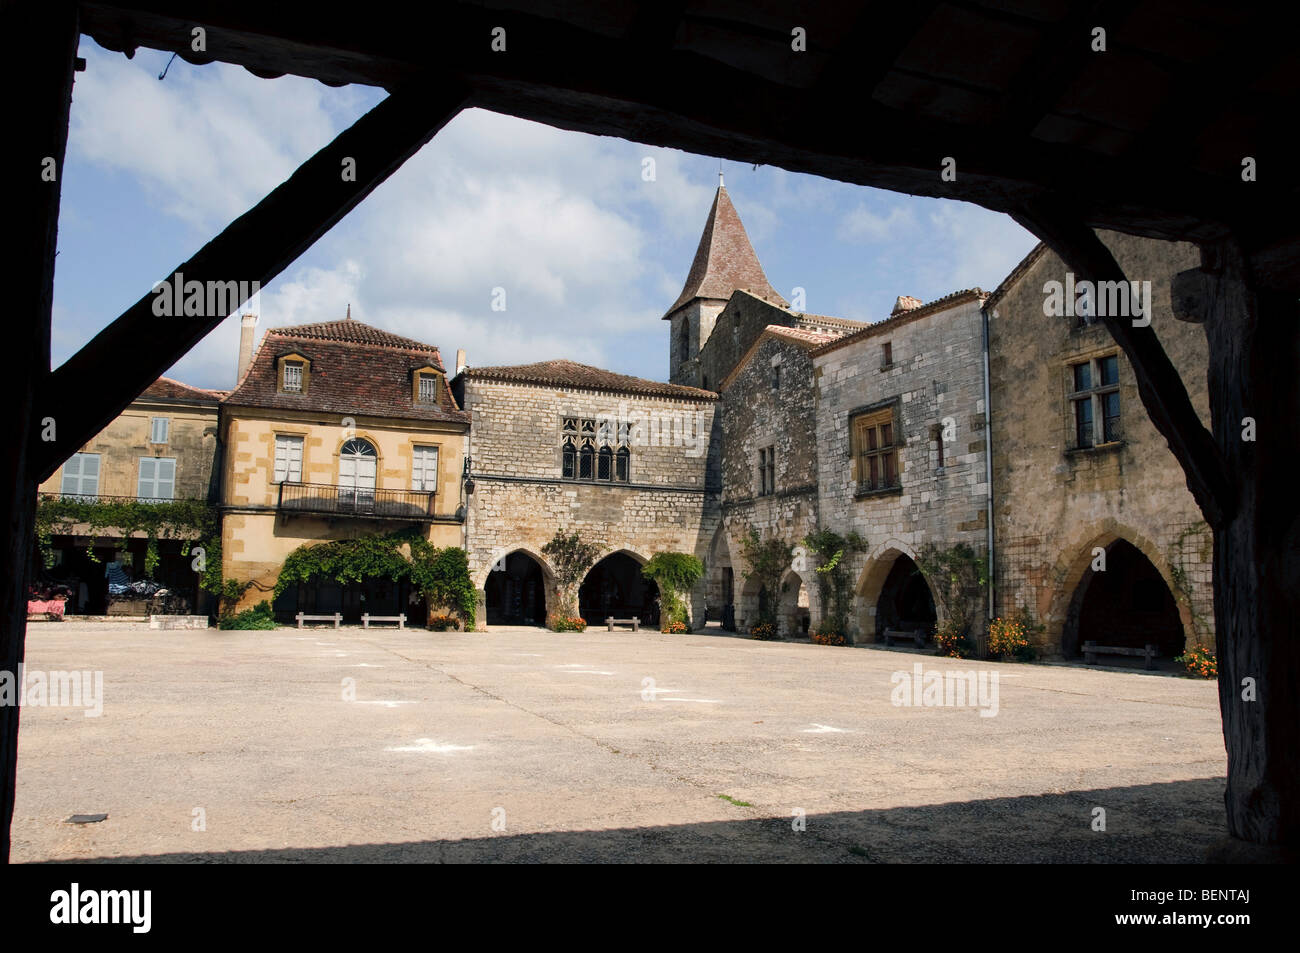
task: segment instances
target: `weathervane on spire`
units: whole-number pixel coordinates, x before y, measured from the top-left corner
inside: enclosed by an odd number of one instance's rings
[[[723,175],[723,161],[720,157],[719,162],[719,188],[725,187]]]

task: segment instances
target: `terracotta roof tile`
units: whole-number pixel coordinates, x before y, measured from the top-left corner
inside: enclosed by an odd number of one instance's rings
[[[163,400],[178,400],[215,403],[227,395],[229,391],[198,388],[167,377],[161,377],[142,392],[141,397]]]
[[[413,400],[412,371],[427,365],[444,370],[438,348],[349,319],[267,330],[242,381],[224,400],[224,404],[350,415],[363,415],[469,424],[469,415],[458,408],[449,387],[442,387],[438,404],[422,404]],[[283,393],[278,390],[276,359],[291,351],[301,352],[311,361],[306,394]]]
[[[836,350],[841,347],[873,336],[879,333],[907,323],[914,319],[938,312],[965,301],[984,301],[987,297],[987,293],[977,287],[953,292],[918,307],[901,312],[896,312],[888,318],[881,321],[865,325],[861,330],[836,339],[824,345],[818,347],[814,354],[816,356]]]
[[[755,296],[787,308],[789,304],[769,283],[737,213],[724,186],[719,186],[685,284],[679,297],[664,315],[665,320],[682,306],[697,298],[728,300],[736,290],[746,290]]]
[[[710,400],[718,397],[714,392],[697,388],[654,381],[626,375],[566,360],[551,360],[524,365],[468,368],[463,374],[470,379],[502,381],[651,396],[670,397],[692,400]]]

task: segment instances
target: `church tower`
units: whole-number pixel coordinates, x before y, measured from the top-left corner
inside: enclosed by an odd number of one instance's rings
[[[719,185],[682,293],[663,318],[670,322],[670,381],[675,384],[704,387],[699,366],[699,354],[713,330],[716,321],[735,290],[743,289],[784,308],[789,304],[772,288],[765,275],[719,173]],[[709,380],[708,386],[716,386],[718,382]]]

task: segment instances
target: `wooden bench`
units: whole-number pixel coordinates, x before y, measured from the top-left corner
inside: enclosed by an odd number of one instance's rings
[[[399,630],[404,629],[404,624],[407,617],[403,614],[388,616],[372,615],[365,612],[362,616],[363,628],[369,628],[371,622],[390,623],[396,622]]]
[[[640,622],[640,618],[635,618],[617,619],[613,617],[607,617],[606,622],[608,631],[614,631],[615,624],[624,625],[631,625],[633,632],[639,631]]]
[[[339,628],[341,621],[341,613],[337,613],[325,615],[310,615],[299,612],[296,616],[297,624],[297,628],[302,629],[304,626],[304,622],[332,622],[335,629]]]
[[[1097,664],[1097,655],[1104,654],[1144,657],[1144,669],[1149,671],[1155,669],[1154,661],[1157,654],[1157,647],[1153,644],[1148,643],[1142,648],[1110,646],[1099,646],[1096,642],[1086,641],[1083,645],[1083,649],[1085,664],[1092,665]]]
[[[895,641],[911,641],[918,648],[924,648],[926,639],[924,632],[920,630],[898,630],[886,628],[884,632],[884,641],[887,646],[892,646]]]

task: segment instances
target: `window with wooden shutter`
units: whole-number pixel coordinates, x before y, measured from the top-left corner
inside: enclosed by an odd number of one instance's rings
[[[434,492],[437,488],[438,446],[414,446],[413,451],[413,461],[412,490]]]
[[[296,483],[302,482],[303,437],[294,435],[276,435],[275,441],[274,482],[279,483],[285,482]]]
[[[97,497],[100,468],[100,455],[92,453],[76,453],[64,464],[61,485],[61,494],[72,496]]]
[[[893,406],[858,415],[852,419],[851,429],[855,475],[859,492],[868,492],[901,486],[896,429],[895,411]]]
[[[137,499],[149,501],[165,501],[174,499],[174,491],[176,462],[175,458],[139,458]]]

